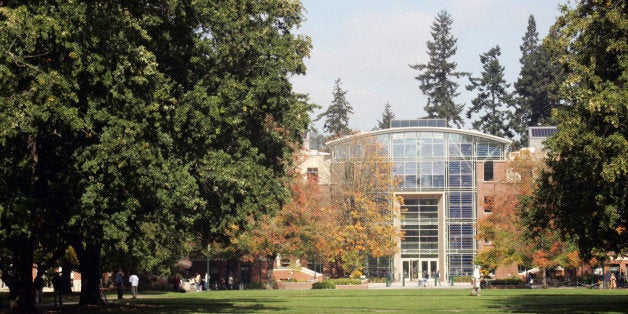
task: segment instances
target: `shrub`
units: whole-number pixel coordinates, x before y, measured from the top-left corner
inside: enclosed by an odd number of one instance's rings
[[[328,280],[323,280],[325,281],[313,283],[312,288],[313,289],[336,289],[336,285],[332,281]]]
[[[496,279],[492,281],[491,280],[491,285],[522,285],[525,283],[524,282],[521,278],[517,277],[512,277],[510,278],[500,279]]]
[[[360,285],[362,284],[362,280],[357,278],[338,278],[336,279],[330,279],[330,281],[334,283],[336,285]]]
[[[454,282],[463,283],[468,283],[472,282],[472,276],[456,276],[458,277],[454,277]]]
[[[265,290],[266,288],[266,287],[265,283],[259,282],[252,282],[250,283],[243,283],[243,288],[246,290]]]

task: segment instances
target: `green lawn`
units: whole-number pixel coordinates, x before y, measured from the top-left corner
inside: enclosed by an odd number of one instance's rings
[[[589,313],[593,312],[624,313],[628,312],[628,290],[554,289],[535,289],[531,290],[497,289],[483,290],[481,297],[469,296],[469,290],[451,289],[383,289],[381,290],[307,290],[303,291],[275,290],[221,291],[187,293],[161,293],[145,294],[135,302],[131,302],[128,293],[123,301],[115,300],[115,295],[109,295],[111,306],[100,309],[71,306],[64,306],[64,312],[95,312],[172,313],[262,313],[273,312],[296,313],[346,313],[365,312],[424,313],[445,312],[482,313],[486,312],[543,313],[557,312],[564,313]]]
[[[628,290],[553,289],[541,290],[514,290],[500,289],[482,290],[482,297],[471,297],[468,290],[453,289],[439,290],[395,289],[385,290],[310,290],[300,291],[278,290],[256,291],[220,291],[179,294],[173,293],[160,294],[138,300],[136,310],[144,310],[148,312],[176,312],[193,313],[206,312],[235,313],[250,312],[320,313],[385,312],[404,313],[419,312],[423,313],[438,312],[531,312],[546,313],[550,312],[573,313],[605,312],[626,313],[628,309]]]

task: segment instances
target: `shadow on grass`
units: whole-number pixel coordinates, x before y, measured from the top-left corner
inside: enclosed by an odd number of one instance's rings
[[[627,293],[617,294],[612,292],[607,294],[599,293],[590,294],[586,293],[580,293],[575,291],[571,293],[550,294],[546,293],[532,293],[516,295],[512,295],[501,298],[497,298],[488,300],[487,305],[488,310],[497,310],[514,313],[598,313],[605,312],[626,313],[628,310],[628,297]]]

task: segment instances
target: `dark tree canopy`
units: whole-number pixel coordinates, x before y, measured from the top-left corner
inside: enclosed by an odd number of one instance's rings
[[[550,31],[556,35],[546,39],[545,44],[556,62],[565,69],[566,78],[560,89],[560,94],[564,100],[564,108],[557,110],[558,131],[547,142],[549,153],[547,164],[550,170],[542,174],[540,187],[537,193],[535,211],[531,212],[533,227],[542,228],[550,224],[563,232],[564,236],[576,239],[581,255],[585,257],[595,256],[604,259],[609,251],[625,256],[628,252],[628,130],[628,97],[626,84],[628,79],[628,26],[627,5],[625,1],[602,1],[593,0],[579,2],[575,8],[564,6],[561,14]]]
[[[335,82],[333,92],[333,99],[326,111],[318,115],[317,120],[324,118],[324,123],[323,130],[327,132],[332,137],[340,137],[349,134],[351,130],[348,125],[349,121],[349,114],[353,114],[353,108],[347,100],[346,97],[347,91],[342,89],[341,84],[341,80],[339,77]]]
[[[478,115],[472,124],[474,129],[496,136],[513,138],[513,134],[510,128],[509,123],[512,113],[510,109],[513,105],[514,101],[512,95],[508,90],[509,84],[507,84],[504,78],[504,67],[500,65],[498,57],[502,54],[499,46],[495,46],[479,57],[483,66],[483,71],[480,78],[470,78],[470,84],[466,88],[471,91],[477,90],[477,96],[472,101],[472,105],[467,112],[467,117],[471,118],[474,113]]]
[[[523,38],[523,42],[520,48],[523,56],[520,58],[521,68],[518,80],[514,84],[517,97],[514,115],[511,123],[514,130],[519,137],[518,142],[519,146],[527,146],[528,138],[527,130],[529,126],[553,124],[551,117],[551,109],[558,107],[557,84],[560,77],[560,67],[555,63],[551,62],[550,57],[544,46],[539,44],[538,38],[538,34],[534,17],[530,14],[527,30]]]
[[[457,91],[458,83],[454,80],[469,75],[466,73],[456,71],[457,63],[451,60],[456,53],[457,49],[457,40],[451,32],[453,21],[451,17],[447,11],[440,11],[437,16],[431,27],[432,41],[427,42],[429,61],[425,64],[410,65],[412,69],[418,70],[419,74],[415,77],[419,82],[419,87],[423,94],[428,97],[428,102],[424,108],[428,115],[427,118],[446,118],[448,122],[460,127],[463,123],[461,116],[464,106],[455,103],[454,98],[460,94]]]
[[[33,261],[41,265],[61,255],[70,244],[76,251],[82,275],[81,304],[97,303],[101,266],[123,266],[150,273],[165,273],[177,258],[213,242],[226,242],[235,230],[245,230],[253,219],[277,210],[288,194],[284,178],[303,131],[307,129],[311,107],[304,96],[293,93],[288,77],[304,73],[303,59],[310,51],[309,39],[291,33],[302,23],[301,2],[270,0],[243,3],[229,0],[221,1],[159,1],[125,2],[97,1],[64,3],[0,1],[0,193],[0,267],[3,281],[9,284],[18,311],[32,311],[31,274]],[[43,260],[34,260],[35,252]]]

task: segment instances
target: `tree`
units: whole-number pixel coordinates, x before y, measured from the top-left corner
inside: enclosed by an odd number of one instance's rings
[[[457,39],[452,36],[451,31],[453,20],[447,11],[440,11],[437,16],[431,27],[432,41],[427,42],[429,61],[425,64],[420,64],[410,65],[411,68],[419,71],[419,75],[415,77],[419,82],[419,87],[423,93],[428,97],[428,103],[424,106],[429,118],[444,118],[459,127],[464,124],[460,116],[465,105],[459,105],[454,102],[454,98],[460,94],[457,92],[458,84],[452,79],[456,79],[469,75],[464,72],[456,72],[457,62],[451,61],[457,50]]]
[[[507,89],[511,84],[507,84],[504,78],[504,67],[500,65],[498,57],[502,54],[499,46],[495,46],[485,53],[480,56],[480,60],[483,66],[483,71],[480,78],[470,78],[470,84],[466,88],[471,91],[478,90],[477,97],[472,100],[472,107],[467,110],[467,118],[471,118],[473,113],[477,113],[481,115],[472,124],[474,129],[496,136],[513,138],[513,134],[509,126],[508,122],[511,118],[512,113],[509,108],[515,104],[512,95]]]
[[[378,120],[378,129],[385,129],[390,128],[390,124],[391,122],[395,117],[395,115],[392,110],[391,107],[390,103],[387,102],[385,105],[381,120]]]
[[[389,256],[395,253],[400,235],[399,229],[393,223],[396,218],[394,212],[391,208],[397,199],[392,193],[393,182],[392,171],[392,163],[374,138],[357,137],[352,139],[350,153],[345,162],[332,165],[331,176],[336,184],[332,185],[331,196],[331,215],[335,228],[328,230],[333,233],[328,249],[331,255],[330,261],[340,265],[340,274],[355,276],[361,275],[367,257],[380,257]]]
[[[541,229],[551,220],[563,236],[576,239],[581,256],[586,259],[595,256],[602,261],[606,259],[608,252],[624,255],[628,252],[628,165],[625,160],[628,155],[628,120],[626,82],[628,77],[627,40],[628,28],[627,5],[625,1],[584,1],[573,7],[563,6],[561,15],[551,29],[555,36],[546,38],[545,44],[556,62],[565,69],[566,78],[559,91],[564,101],[564,107],[556,111],[555,118],[559,123],[557,132],[547,141],[548,155],[548,170],[542,174],[539,189],[535,196],[534,227]]]
[[[250,260],[254,260],[259,256],[266,257],[268,261],[268,281],[272,283],[272,273],[273,261],[279,256],[295,259],[305,258],[320,262],[328,259],[329,253],[327,249],[331,232],[330,231],[332,226],[328,208],[323,206],[317,181],[304,181],[301,175],[295,175],[291,187],[291,198],[281,210],[275,215],[266,215],[255,222],[251,228],[241,235],[238,243],[239,249],[243,251]]]
[[[514,84],[515,90],[517,94],[513,119],[511,120],[514,131],[519,136],[518,145],[523,146],[527,145],[528,137],[527,130],[528,126],[532,126],[552,123],[551,116],[551,108],[558,108],[557,87],[557,82],[560,78],[560,69],[557,64],[550,61],[550,56],[543,45],[539,45],[534,16],[530,15],[527,30],[523,38],[523,42],[520,48],[523,56],[520,58],[521,68],[518,80]]]
[[[3,245],[1,263],[3,280],[10,284],[14,311],[31,311],[31,275],[34,251],[40,256],[56,256],[71,244],[77,254],[82,275],[81,305],[99,303],[98,287],[102,265],[132,265],[148,271],[164,272],[168,264],[187,253],[189,240],[179,230],[188,229],[202,247],[212,241],[229,242],[231,226],[246,226],[252,218],[274,211],[288,194],[284,179],[291,155],[309,121],[308,112],[312,107],[303,95],[293,94],[288,76],[304,72],[303,58],[309,53],[309,40],[290,33],[302,21],[301,3],[270,1],[240,7],[229,1],[114,3],[103,1],[51,5],[45,2],[23,3],[5,0],[0,8],[0,83],[0,141],[1,157],[0,240]]]
[[[321,118],[325,118],[323,129],[325,131],[333,138],[345,136],[352,130],[348,127],[349,119],[349,114],[353,114],[353,109],[349,102],[346,99],[347,91],[341,89],[341,81],[339,77],[335,82],[333,93],[333,98],[332,102],[325,112],[319,114],[316,120],[320,120]]]
[[[549,228],[541,232],[530,232],[528,227],[530,223],[528,214],[530,210],[530,201],[536,188],[536,180],[545,166],[542,153],[533,153],[527,150],[520,150],[506,165],[506,173],[502,176],[496,177],[495,191],[487,200],[491,204],[484,204],[492,209],[491,213],[478,221],[478,239],[489,240],[491,244],[478,253],[475,261],[487,269],[494,269],[499,266],[512,264],[525,265],[530,268],[539,267],[543,276],[546,270],[560,266],[567,268],[579,266],[580,262],[577,251],[573,242],[561,240],[557,231]]]

